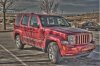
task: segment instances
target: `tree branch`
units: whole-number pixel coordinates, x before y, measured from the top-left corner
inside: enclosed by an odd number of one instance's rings
[[[6,5],[6,9],[7,9],[11,6],[12,6],[15,1],[16,0],[9,0]]]
[[[43,1],[39,1],[41,2],[40,6],[41,10],[42,10],[48,14],[52,13],[53,12],[57,11],[58,5],[59,4],[54,1],[56,0],[41,0]]]

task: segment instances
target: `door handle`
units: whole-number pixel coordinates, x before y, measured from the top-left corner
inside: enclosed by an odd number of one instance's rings
[[[27,29],[23,29],[26,31],[27,31]]]
[[[29,29],[30,32],[34,32],[35,29]]]
[[[30,32],[34,31],[32,30],[31,28]]]
[[[37,30],[33,28],[31,29],[30,27],[29,31],[32,32],[38,33],[37,32],[39,31],[35,31]]]

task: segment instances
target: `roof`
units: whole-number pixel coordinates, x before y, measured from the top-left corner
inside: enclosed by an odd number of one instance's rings
[[[29,13],[17,13],[17,15],[32,15],[32,14],[40,16],[60,16],[58,15],[51,15],[45,14],[41,14]]]

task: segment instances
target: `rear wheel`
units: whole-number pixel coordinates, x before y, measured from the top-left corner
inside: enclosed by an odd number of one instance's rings
[[[59,50],[59,49],[56,42],[51,42],[48,46],[48,57],[51,61],[53,63],[59,63],[61,60],[61,56]]]
[[[16,46],[17,44],[18,49],[23,49],[24,48],[24,44],[22,43],[19,35],[17,35],[15,40]]]

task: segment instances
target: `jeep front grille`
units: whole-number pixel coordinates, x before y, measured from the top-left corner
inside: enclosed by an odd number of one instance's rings
[[[86,44],[90,42],[90,35],[86,33],[87,34],[83,33],[81,34],[77,34],[76,37],[76,44]]]

